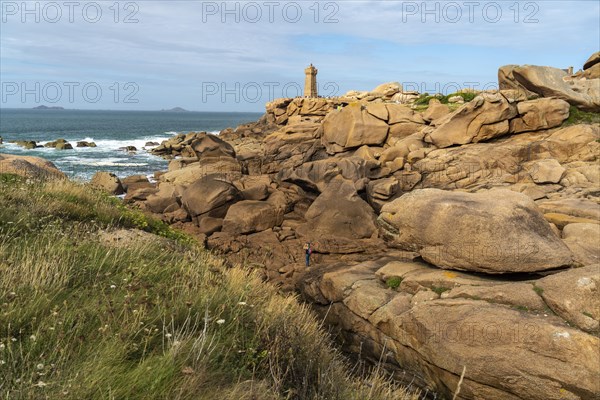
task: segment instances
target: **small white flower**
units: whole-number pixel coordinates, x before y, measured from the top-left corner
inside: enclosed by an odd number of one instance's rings
[[[110,285],[111,290],[112,289],[115,289],[116,287],[116,285],[112,284],[114,285]]]
[[[38,363],[40,364],[37,364],[36,368],[39,370],[40,370],[44,369],[44,365],[42,363]]]
[[[220,325],[225,323],[225,320],[224,319],[220,319],[215,322]]]
[[[54,331],[55,329],[56,328],[52,326],[48,328],[50,329],[48,330]]]
[[[172,334],[168,333],[166,334],[165,335],[166,338],[171,338],[172,336]]]
[[[31,339],[29,340],[36,341],[36,336],[35,335],[31,335],[30,338]]]
[[[41,387],[39,388],[47,386],[47,384],[45,382],[41,381],[40,381],[35,385],[33,386]]]
[[[3,360],[0,360],[0,365],[4,365],[7,363]]]
[[[243,301],[239,301],[241,302],[238,302],[238,305],[244,306],[248,304],[247,303]]]
[[[16,342],[18,340],[14,337],[12,337],[11,340],[12,342]]]
[[[5,345],[2,343],[0,343],[0,350],[4,350],[5,349]]]

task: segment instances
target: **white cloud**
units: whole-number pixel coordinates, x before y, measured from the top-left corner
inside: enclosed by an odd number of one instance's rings
[[[433,82],[438,81],[493,80],[498,66],[510,63],[548,64],[563,67],[574,65],[577,69],[598,46],[600,9],[597,2],[566,2],[544,1],[518,3],[519,15],[515,14],[514,2],[479,2],[470,22],[467,2],[427,2],[428,11],[437,6],[437,14],[423,14],[422,2],[376,1],[355,1],[319,2],[318,16],[313,2],[280,2],[274,7],[273,21],[269,22],[269,9],[265,2],[227,2],[227,8],[238,7],[240,22],[236,23],[234,14],[222,15],[222,2],[179,1],[175,2],[138,1],[135,16],[139,23],[122,23],[125,16],[134,9],[124,9],[127,2],[120,2],[119,21],[115,24],[113,2],[99,2],[103,13],[100,22],[88,23],[80,13],[75,13],[75,22],[69,23],[66,12],[58,23],[35,22],[29,14],[26,23],[21,22],[21,13],[2,15],[0,46],[2,60],[0,71],[2,81],[66,81],[137,82],[140,86],[140,108],[158,108],[179,105],[194,109],[244,110],[261,108],[263,104],[223,104],[215,97],[206,103],[197,99],[203,82],[277,82],[302,81],[304,65],[312,61],[320,68],[319,80],[336,82],[342,92],[352,88],[367,89],[379,82],[388,80]],[[262,18],[256,23],[249,22],[256,4],[260,7]],[[299,6],[303,17],[296,23],[289,22]],[[503,18],[495,23],[490,22],[499,8]],[[463,14],[456,24],[451,21],[457,18],[456,4]],[[220,9],[213,16],[202,11],[215,11],[214,6]],[[338,23],[324,23],[328,15]],[[538,23],[525,23],[527,15]],[[1,2],[5,12],[7,3],[22,4],[18,2]]]

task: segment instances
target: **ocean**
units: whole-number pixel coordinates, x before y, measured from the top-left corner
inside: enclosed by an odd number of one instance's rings
[[[139,174],[149,175],[158,170],[166,170],[168,162],[147,152],[143,148],[146,142],[160,142],[178,133],[201,131],[217,133],[226,128],[257,120],[262,113],[192,112],[147,111],[65,110],[16,109],[0,109],[0,135],[5,143],[0,146],[0,153],[37,156],[50,160],[72,179],[87,181],[98,171],[110,171],[122,178],[130,175]],[[29,150],[7,142],[15,140],[33,140],[42,145],[60,138],[67,139],[73,146],[74,150],[57,150],[53,148],[40,148]],[[76,141],[92,141],[97,144],[97,148],[76,148]],[[134,146],[139,150],[134,154],[130,154],[118,148]]]

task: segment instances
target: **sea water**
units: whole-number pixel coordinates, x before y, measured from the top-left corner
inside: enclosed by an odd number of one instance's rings
[[[205,131],[217,134],[224,129],[260,119],[261,113],[205,112],[130,111],[78,110],[0,109],[0,135],[5,143],[0,146],[0,153],[36,156],[50,160],[62,171],[72,178],[80,180],[89,180],[96,171],[110,171],[122,178],[130,175],[139,174],[150,175],[155,171],[167,169],[167,161],[151,154],[144,147],[147,142],[161,142],[178,133]],[[39,148],[28,150],[7,142],[19,140],[34,140],[40,145],[60,138],[70,141],[74,150],[57,150],[53,148]],[[75,147],[78,141],[96,142],[97,148]],[[127,146],[134,146],[139,150],[133,154],[119,149]]]

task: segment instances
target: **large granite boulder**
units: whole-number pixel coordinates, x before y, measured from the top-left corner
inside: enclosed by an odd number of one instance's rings
[[[317,191],[321,192],[325,190],[331,180],[340,177],[355,183],[359,190],[364,189],[364,181],[369,175],[370,169],[378,165],[376,161],[368,161],[363,158],[356,156],[343,158],[329,158],[312,162],[307,162],[296,168],[286,168],[280,171],[276,180],[294,183],[309,190]]]
[[[326,116],[323,122],[323,131],[322,142],[328,153],[332,154],[341,152],[364,145],[379,145],[385,142],[389,130],[387,123],[369,113],[358,103],[353,103],[341,109],[331,112]]]
[[[567,170],[555,159],[544,159],[542,160],[538,160],[525,164],[525,168],[529,173],[533,181],[533,182],[542,184],[545,183],[559,183]]]
[[[232,180],[239,179],[242,174],[242,166],[235,158],[229,157],[214,157],[216,158],[203,159],[169,171],[160,177],[160,182],[168,182],[175,185],[188,186],[205,176],[218,174],[224,179]]]
[[[52,162],[38,157],[28,156],[20,156],[8,154],[0,154],[0,173],[13,174],[32,179],[45,179],[66,178],[66,175],[57,168]]]
[[[510,132],[509,120],[517,115],[517,109],[500,93],[493,94],[483,93],[470,102],[465,104],[455,111],[437,120],[435,129],[431,130],[425,137],[425,141],[433,144],[439,148],[443,148],[458,144],[461,145],[474,142],[474,143],[505,135]]]
[[[244,200],[232,205],[228,210],[223,222],[223,226],[222,231],[235,235],[259,232],[272,228],[281,224],[283,220],[283,213],[270,203],[265,201]]]
[[[425,260],[441,268],[481,272],[496,274],[518,272],[533,272],[557,268],[572,264],[572,253],[554,232],[532,200],[528,196],[508,190],[495,190],[477,193],[453,192],[434,189],[420,189],[404,195],[383,207],[378,221],[386,238],[394,244],[406,250],[419,252]]]
[[[372,208],[358,195],[353,183],[344,179],[338,178],[331,182],[309,207],[305,214],[306,223],[298,226],[296,233],[309,240],[320,244],[316,250],[335,252],[333,248],[355,248],[353,241],[376,238],[378,233],[376,222],[376,216]]]
[[[224,218],[230,205],[241,199],[241,193],[233,184],[217,175],[209,175],[200,179],[185,189],[181,197],[182,204],[192,218],[197,217],[209,216],[216,218]]]
[[[120,195],[124,193],[124,189],[120,180],[116,174],[104,171],[99,172],[95,173],[90,182],[90,186],[96,189],[98,189],[114,195]]]
[[[552,99],[545,98],[519,102],[517,106],[518,117],[510,121],[510,133],[517,133],[542,130],[543,129],[548,129],[560,126],[569,116],[569,103],[560,99]]]

